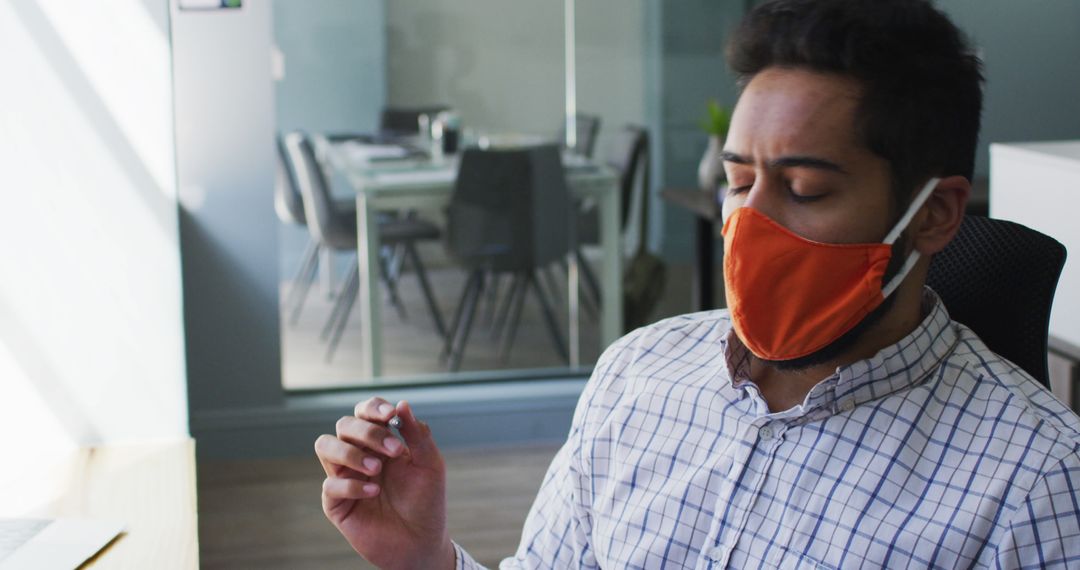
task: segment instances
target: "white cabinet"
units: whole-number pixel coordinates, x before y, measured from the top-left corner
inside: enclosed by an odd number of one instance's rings
[[[1008,144],[991,144],[990,149],[990,217],[1017,222],[1051,236],[1065,245],[1068,250],[1068,256],[1057,290],[1050,322],[1050,334],[1074,346],[1080,346],[1080,141],[1048,142]]]

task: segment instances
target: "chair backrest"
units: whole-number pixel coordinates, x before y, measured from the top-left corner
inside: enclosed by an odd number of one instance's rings
[[[447,246],[450,253],[465,265],[472,267],[489,267],[496,270],[520,270],[547,265],[564,256],[570,250],[573,209],[558,149],[554,144],[523,149],[505,150],[484,150],[471,148],[464,151],[448,209]]]
[[[433,105],[421,107],[388,107],[383,110],[380,117],[380,133],[400,136],[415,135],[419,133],[419,116],[425,114],[433,117],[438,113],[449,109],[448,105]]]
[[[285,148],[283,135],[278,135],[275,139],[278,159],[274,198],[275,210],[280,220],[285,223],[302,225],[306,224],[306,218],[302,198],[297,187],[295,172]]]
[[[649,179],[649,161],[648,134],[645,128],[633,125],[626,125],[616,135],[604,161],[618,172],[622,205],[620,227],[625,230],[634,204],[634,186],[639,177],[643,179],[643,187],[646,191],[641,192],[642,206],[642,216],[647,216]]]
[[[1013,362],[1049,388],[1047,347],[1050,312],[1057,284],[1066,256],[1065,246],[1052,238],[1017,223],[970,215],[964,218],[958,233],[950,244],[931,261],[927,284],[938,293],[953,319],[971,328],[991,350]]]
[[[289,132],[285,137],[285,150],[294,171],[296,183],[301,195],[307,217],[307,225],[312,236],[319,242],[335,249],[350,249],[354,246],[356,238],[354,229],[334,207],[329,191],[329,187],[322,170],[316,158],[311,141],[303,132]]]
[[[569,149],[580,155],[590,158],[593,156],[596,140],[599,132],[601,121],[600,117],[595,115],[581,114],[576,114],[576,144],[573,149]],[[558,143],[560,148],[567,149],[566,140],[566,126],[564,120],[563,124],[558,131]]]

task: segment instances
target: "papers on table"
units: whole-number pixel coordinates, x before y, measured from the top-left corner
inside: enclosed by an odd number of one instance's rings
[[[372,172],[372,178],[382,185],[400,185],[405,186],[452,183],[455,179],[456,169],[452,167],[443,167],[424,170],[409,170]]]
[[[368,163],[391,160],[402,160],[410,157],[410,151],[404,147],[399,145],[385,144],[374,144],[351,141],[343,144],[343,150],[347,159],[351,163]]]

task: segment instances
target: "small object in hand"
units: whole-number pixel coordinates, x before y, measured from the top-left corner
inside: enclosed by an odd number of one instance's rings
[[[389,427],[396,429],[400,429],[402,426],[402,421],[399,416],[395,416],[390,419],[388,423]]]

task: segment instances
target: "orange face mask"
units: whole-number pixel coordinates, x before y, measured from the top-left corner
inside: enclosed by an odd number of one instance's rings
[[[918,251],[911,253],[898,273],[883,288],[882,281],[891,257],[892,245],[938,184],[936,178],[930,180],[915,198],[905,213],[882,243],[858,244],[831,244],[812,241],[797,235],[753,208],[739,207],[724,224],[724,276],[727,303],[735,330],[743,344],[755,355],[762,359],[780,361],[804,357],[824,348],[852,329],[897,288],[918,260]]]

